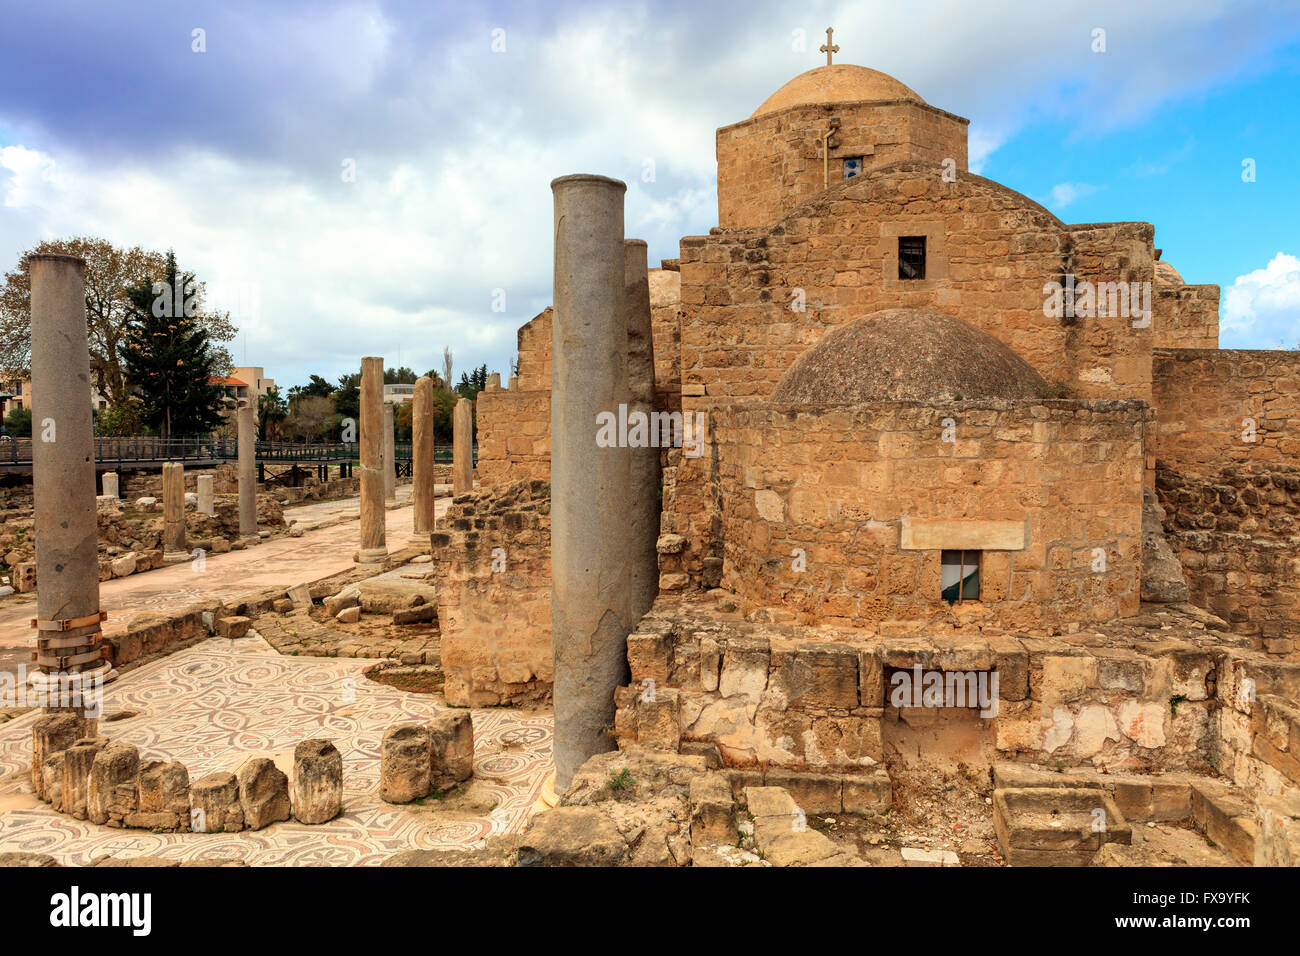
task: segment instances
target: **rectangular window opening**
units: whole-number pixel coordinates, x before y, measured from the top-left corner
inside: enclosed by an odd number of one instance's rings
[[[926,236],[899,236],[898,241],[898,279],[924,279],[926,262]]]
[[[941,598],[951,604],[969,600],[980,600],[980,584],[979,569],[982,552],[978,550],[942,550],[941,555]]]

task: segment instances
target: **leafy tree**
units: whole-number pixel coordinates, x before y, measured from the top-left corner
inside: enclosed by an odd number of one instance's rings
[[[105,408],[98,410],[95,415],[95,429],[99,435],[137,435],[142,433],[143,427],[141,419],[142,407],[139,399],[129,398],[123,402],[109,405]]]
[[[339,380],[339,387],[333,396],[335,411],[344,418],[350,418],[356,421],[360,416],[360,385],[361,375],[359,371],[348,375],[341,376]]]
[[[334,425],[334,406],[329,398],[318,396],[305,396],[294,402],[285,421],[285,430],[295,439],[305,441],[317,441]]]
[[[313,374],[310,376],[308,385],[302,387],[301,394],[304,396],[312,396],[328,398],[338,390],[336,387],[320,376]]]
[[[259,397],[257,413],[257,418],[260,438],[264,440],[271,440],[279,436],[281,424],[289,413],[289,405],[284,398],[280,395],[278,386],[272,386],[265,394]]]
[[[414,384],[417,377],[413,370],[404,366],[397,369],[389,368],[385,369],[384,376],[384,384],[388,385],[399,384]]]
[[[5,274],[0,290],[0,367],[24,372],[30,368],[31,328],[30,305],[30,259],[35,254],[60,254],[81,256],[86,262],[85,288],[91,373],[96,388],[114,404],[121,404],[129,397],[123,349],[133,311],[129,292],[140,285],[163,280],[168,260],[164,254],[135,247],[126,250],[95,236],[42,241],[22,255],[16,268]],[[233,363],[223,343],[233,340],[237,331],[226,313],[209,312],[201,308],[203,285],[197,286],[200,308],[191,317],[208,335],[217,375],[228,375]]]
[[[169,251],[162,281],[145,281],[129,289],[130,312],[121,349],[127,385],[140,391],[142,423],[158,429],[164,438],[180,435],[206,433],[222,422],[223,392],[211,380],[220,374],[206,329],[197,320],[201,291],[192,274],[179,270],[173,253]]]
[[[5,416],[3,421],[5,434],[14,437],[31,437],[32,414],[30,409],[18,406],[13,409]]]
[[[478,394],[486,388],[488,373],[486,363],[468,373],[462,373],[460,382],[456,388],[456,392],[463,398],[474,400]]]

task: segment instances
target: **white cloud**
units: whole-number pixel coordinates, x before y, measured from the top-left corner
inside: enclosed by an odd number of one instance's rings
[[[1052,186],[1049,206],[1055,209],[1063,209],[1079,199],[1097,192],[1099,187],[1089,184],[1064,182]]]
[[[1176,8],[1100,0],[1082,11],[1029,0],[1009,0],[996,16],[963,0],[937,0],[920,8],[811,1],[797,10],[771,2],[653,6],[643,2],[559,7],[543,16],[506,4],[489,13],[428,17],[425,7],[364,0],[253,17],[235,0],[208,33],[209,54],[184,57],[173,70],[117,72],[97,90],[70,82],[72,112],[43,84],[39,108],[23,114],[31,95],[0,111],[1,270],[42,237],[95,234],[121,245],[168,246],[231,304],[247,342],[247,359],[286,384],[354,369],[361,354],[401,355],[418,372],[437,365],[443,343],[452,345],[459,368],[485,361],[504,372],[519,327],[551,299],[551,177],[594,171],[627,180],[627,231],[649,241],[651,259],[677,257],[680,236],[705,233],[716,221],[714,130],[743,119],[782,83],[823,61],[815,51],[831,22],[842,60],[894,74],[937,107],[971,117],[969,164],[976,172],[1026,125],[1041,117],[1086,116],[1083,130],[1113,127],[1235,74],[1271,40],[1252,17],[1215,0],[1190,0]],[[129,134],[142,111],[172,101],[170,86],[196,103],[195,121],[162,138]],[[1062,210],[1098,187],[1066,181],[1053,188],[1048,205]],[[1091,28],[1106,26],[1109,53],[1091,54]],[[507,53],[490,53],[490,29],[507,29]],[[340,160],[357,160],[357,182],[340,182]],[[506,289],[509,312],[489,311],[494,288]],[[113,64],[107,59],[80,65],[91,76]],[[803,52],[791,48],[795,28],[808,38]],[[654,181],[642,181],[647,159],[654,163]]]
[[[1300,257],[1279,251],[1265,267],[1240,276],[1225,290],[1221,324],[1221,332],[1241,347],[1272,348],[1283,346],[1290,348],[1300,347]]]

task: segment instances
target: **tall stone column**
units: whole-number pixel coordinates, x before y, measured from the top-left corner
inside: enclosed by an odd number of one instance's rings
[[[383,357],[366,357],[362,359],[360,406],[360,454],[361,464],[360,487],[360,563],[370,565],[384,563],[388,554],[386,543],[386,512],[384,503],[383,372]]]
[[[163,514],[164,518],[163,540],[164,562],[178,562],[186,560],[189,556],[186,545],[186,534],[183,465],[179,462],[164,462],[162,469]]]
[[[394,405],[384,402],[383,407],[383,437],[384,475],[384,495],[386,503],[392,503],[396,501],[396,475]]]
[[[461,397],[454,408],[453,427],[453,495],[460,495],[473,490],[473,453],[472,446],[473,424],[473,402]]]
[[[38,670],[32,684],[54,692],[60,683],[84,683],[90,674],[102,679],[110,669],[102,654],[97,541],[96,489],[87,324],[84,288],[85,260],[71,256],[40,254],[30,257],[31,378],[34,401],[32,427],[33,481],[37,579],[36,640]],[[71,706],[73,701],[46,698],[49,709]]]
[[[251,401],[246,401],[237,408],[238,461],[237,465],[239,528],[240,538],[247,539],[257,539],[256,474],[256,425],[255,408]]]
[[[435,492],[434,467],[433,380],[423,375],[415,383],[412,407],[412,477],[413,531],[411,544],[425,551],[430,549],[430,534],[434,529]]]
[[[648,280],[647,243],[642,239],[625,240],[624,303],[627,326],[628,358],[629,421],[639,413],[647,424],[645,447],[629,447],[630,487],[629,507],[633,527],[629,554],[630,610],[634,621],[648,611],[658,594],[658,556],[656,548],[660,524],[661,498],[660,448],[651,446],[649,425],[653,422],[655,378],[652,325]]]
[[[551,451],[552,525],[552,621],[554,664],[554,753],[557,792],[562,792],[585,759],[616,745],[606,729],[613,721],[615,689],[629,680],[625,641],[630,630],[629,553],[631,523],[628,450],[597,445],[598,414],[616,414],[627,401],[627,323],[625,318],[624,183],[603,177],[579,174],[554,180],[554,263]]]
[[[214,477],[209,474],[196,476],[197,510],[201,513],[211,516],[215,514]]]

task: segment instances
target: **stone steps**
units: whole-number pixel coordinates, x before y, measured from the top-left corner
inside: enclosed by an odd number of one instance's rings
[[[1102,846],[1112,843],[1130,845],[1132,838],[1131,826],[1123,816],[1111,795],[1104,788],[1059,786],[995,789],[993,796],[994,824],[1000,849],[1011,866],[1088,866]]]
[[[1104,774],[1092,768],[1073,768],[1058,772],[1040,767],[1005,762],[994,765],[995,799],[995,825],[1009,861],[1017,864],[1004,841],[1003,826],[999,825],[997,794],[1065,790],[1081,792],[1099,791],[1112,800],[1126,824],[1190,822],[1211,841],[1244,866],[1254,865],[1257,827],[1255,801],[1246,791],[1225,781],[1192,773],[1140,774]],[[1138,859],[1136,851],[1109,850],[1108,859]],[[1014,830],[1014,819],[1005,824]]]

